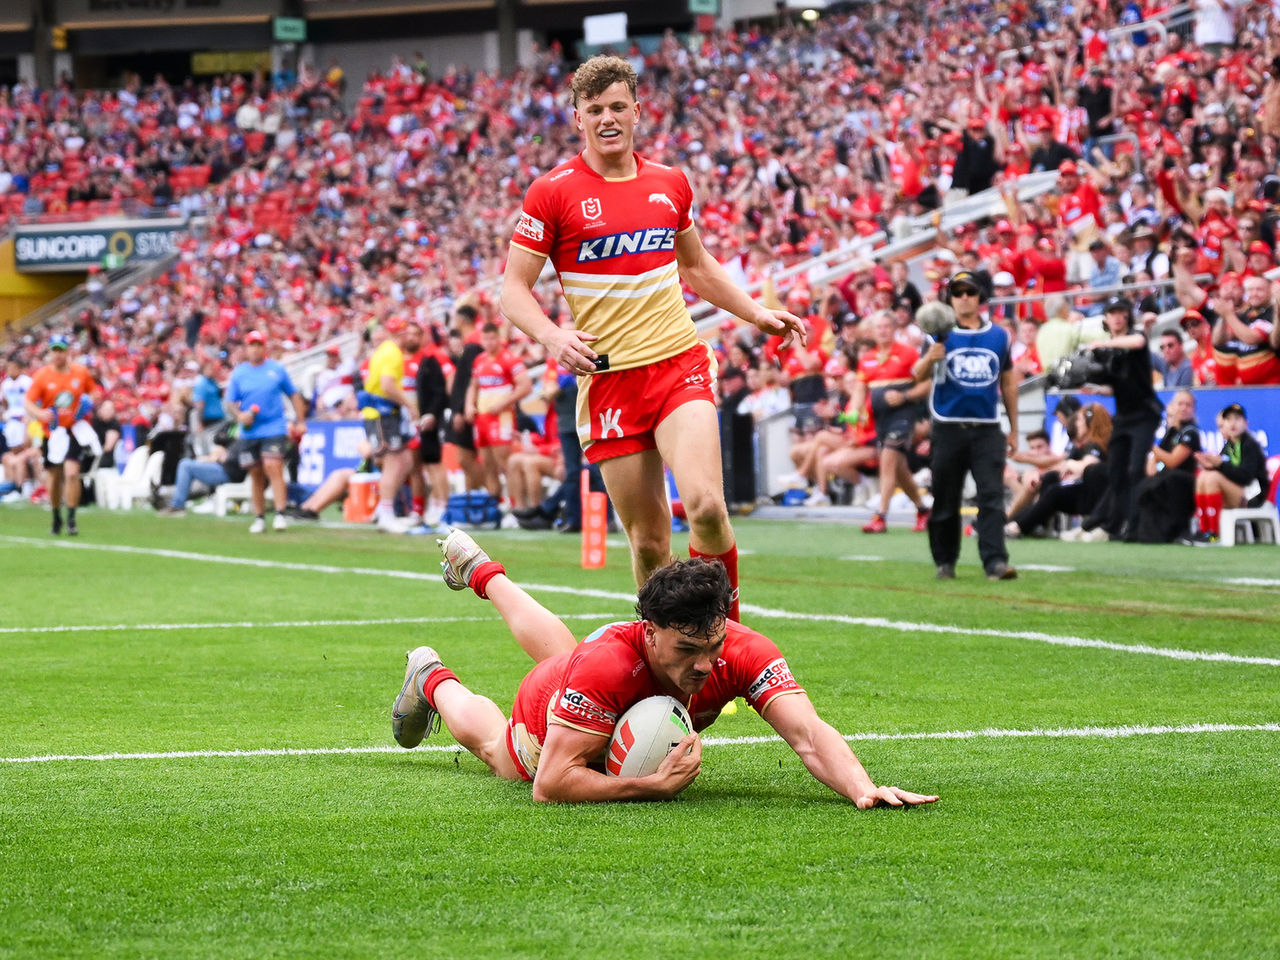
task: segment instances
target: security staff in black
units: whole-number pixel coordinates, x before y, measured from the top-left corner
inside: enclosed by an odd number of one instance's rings
[[[1136,490],[1145,477],[1146,461],[1163,416],[1163,407],[1154,390],[1151,354],[1145,332],[1134,327],[1133,304],[1127,298],[1115,297],[1104,307],[1104,322],[1110,338],[1089,344],[1089,349],[1107,369],[1107,382],[1100,391],[1114,394],[1116,409],[1107,460],[1111,509],[1101,525],[1111,539],[1135,538],[1137,533]]]
[[[987,291],[980,278],[966,270],[953,275],[946,289],[957,323],[943,341],[933,342],[912,370],[917,381],[933,378],[930,400],[931,422],[931,465],[934,501],[928,525],[930,548],[939,579],[954,579],[961,541],[961,502],[966,473],[972,473],[977,489],[978,516],[976,526],[980,558],[989,580],[1015,579],[1017,571],[1009,565],[1006,547],[1003,473],[1007,453],[1017,450],[1017,373],[1012,369],[1009,335],[981,314]],[[1002,399],[1012,427],[1007,439],[1000,426],[998,403]]]

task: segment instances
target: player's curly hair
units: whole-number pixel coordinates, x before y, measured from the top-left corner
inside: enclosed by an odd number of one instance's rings
[[[572,102],[575,107],[581,99],[589,99],[599,96],[610,86],[617,82],[625,83],[633,99],[637,96],[637,74],[631,64],[626,60],[616,56],[597,55],[584,62],[574,73],[571,85],[571,94]]]
[[[671,627],[689,637],[705,637],[710,635],[720,620],[727,619],[731,608],[732,590],[725,567],[720,561],[695,558],[687,560],[676,560],[654,571],[639,591],[636,609],[638,616],[661,628]]]

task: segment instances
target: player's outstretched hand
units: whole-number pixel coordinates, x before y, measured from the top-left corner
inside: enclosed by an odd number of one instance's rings
[[[595,362],[597,355],[588,344],[598,339],[596,335],[577,330],[554,328],[546,337],[543,343],[548,355],[566,370],[578,375],[586,375],[596,372]]]
[[[700,773],[702,748],[701,739],[697,733],[691,733],[682,739],[678,745],[670,752],[652,776],[661,795],[671,800],[692,783]]]
[[[894,786],[880,786],[856,798],[856,805],[859,810],[867,810],[879,806],[891,806],[896,807],[920,805],[939,801],[938,795],[922,795],[910,792]]]
[[[780,309],[768,310],[768,318],[762,317],[756,320],[756,326],[765,333],[784,337],[782,348],[790,345],[797,336],[802,346],[807,344],[807,328],[803,320],[792,313]]]

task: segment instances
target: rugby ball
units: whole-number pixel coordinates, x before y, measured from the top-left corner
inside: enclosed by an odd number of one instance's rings
[[[668,696],[654,696],[638,702],[625,711],[615,727],[608,749],[605,766],[607,775],[626,777],[643,777],[654,773],[663,761],[682,739],[694,731],[691,718],[686,708],[677,700]]]

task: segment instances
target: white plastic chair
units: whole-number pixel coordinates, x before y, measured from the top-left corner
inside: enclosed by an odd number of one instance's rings
[[[1258,535],[1262,542],[1274,544],[1280,543],[1280,515],[1275,504],[1265,501],[1259,508],[1223,509],[1220,516],[1220,543],[1224,546],[1234,546],[1237,542],[1236,537],[1238,525],[1243,525],[1244,534],[1243,542],[1250,543],[1255,542],[1254,525],[1258,524]]]
[[[130,480],[128,474],[129,469],[133,464],[133,454],[126,466],[126,475],[122,477],[115,494],[115,501],[120,509],[131,509],[135,501],[140,500],[150,501],[160,484],[163,469],[164,451],[156,451],[145,456],[141,474]]]
[[[122,473],[100,490],[99,502],[110,509],[125,509],[131,502],[125,498],[125,491],[136,487],[144,477],[150,453],[149,448],[144,445],[136,448],[130,453]]]
[[[221,517],[227,514],[229,505],[232,501],[239,502],[244,502],[251,499],[251,481],[248,477],[239,483],[229,483],[221,484],[214,488],[213,494],[214,510],[215,515]]]

